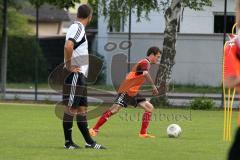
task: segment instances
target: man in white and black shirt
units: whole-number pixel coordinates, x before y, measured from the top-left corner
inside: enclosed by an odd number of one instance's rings
[[[76,115],[77,125],[83,136],[86,142],[85,148],[104,149],[106,148],[101,145],[96,143],[91,137],[88,130],[87,118],[86,118],[88,102],[87,101],[87,80],[89,64],[88,51],[88,42],[86,37],[85,28],[88,25],[92,18],[92,10],[90,6],[83,4],[78,8],[77,19],[70,27],[68,31],[66,36],[66,40],[64,48],[64,60],[65,64],[64,69],[68,71],[69,75],[65,78],[63,88],[63,101],[66,107],[63,118],[63,126],[65,139],[65,143],[64,147],[68,149],[75,149],[80,147],[74,143],[72,139],[72,133],[73,119]]]

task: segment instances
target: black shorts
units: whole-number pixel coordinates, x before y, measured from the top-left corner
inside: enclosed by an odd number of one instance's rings
[[[127,107],[128,105],[128,104],[133,106],[135,107],[140,103],[146,101],[146,99],[139,94],[135,95],[137,96],[132,97],[130,96],[126,93],[119,93],[114,103],[115,104],[117,104],[123,107]]]
[[[88,106],[87,95],[87,78],[81,73],[71,73],[65,78],[63,88],[63,101],[64,105],[75,108],[77,108],[81,106]]]
[[[228,160],[239,160],[240,158],[240,128],[238,128],[236,133],[235,138],[229,151],[228,158]]]

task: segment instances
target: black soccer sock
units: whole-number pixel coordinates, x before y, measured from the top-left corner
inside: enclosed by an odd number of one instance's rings
[[[63,120],[63,126],[65,139],[65,143],[72,142],[72,134],[73,120],[73,116],[70,115],[66,113],[64,113]]]
[[[230,149],[228,157],[228,160],[240,160],[240,129],[239,127],[236,133],[234,141]]]
[[[94,142],[94,141],[91,137],[89,133],[87,120],[86,116],[81,115],[77,115],[77,123],[78,127],[82,134],[86,142],[86,143],[91,144],[95,143]]]

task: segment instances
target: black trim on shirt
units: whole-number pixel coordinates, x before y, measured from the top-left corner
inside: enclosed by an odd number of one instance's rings
[[[151,63],[149,59],[147,57],[146,60],[150,63]]]
[[[84,33],[84,35],[80,42],[76,42],[76,44],[74,44],[74,50],[77,48],[86,41],[86,35]]]
[[[76,40],[72,38],[69,38],[68,40],[73,42],[75,47],[76,43],[77,44]]]

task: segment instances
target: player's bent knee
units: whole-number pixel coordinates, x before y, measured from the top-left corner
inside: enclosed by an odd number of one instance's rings
[[[144,111],[153,112],[154,108],[152,104],[151,103],[147,101],[146,104],[146,110]]]
[[[149,108],[148,111],[149,112],[153,112],[153,108]]]
[[[154,109],[154,108],[152,104],[150,103],[149,109],[150,109],[152,113]]]
[[[119,112],[121,110],[118,108],[114,108],[116,109],[111,110],[112,114],[115,114]]]
[[[116,104],[114,104],[110,109],[110,111],[113,113],[111,114],[115,114],[118,113],[121,109],[122,107]]]
[[[149,112],[153,112],[153,108],[146,108],[145,111]]]

